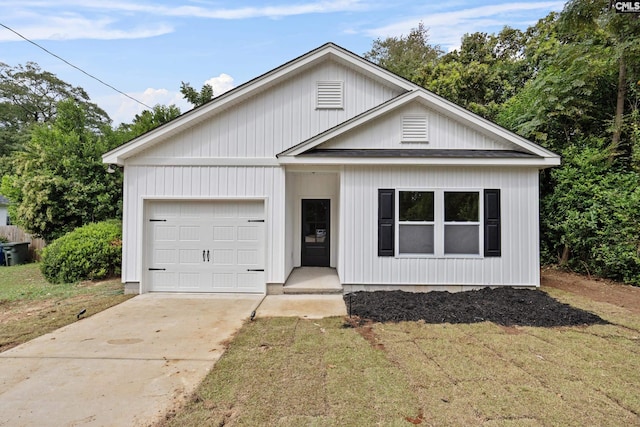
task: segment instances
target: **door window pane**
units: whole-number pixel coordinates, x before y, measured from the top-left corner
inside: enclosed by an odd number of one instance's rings
[[[401,225],[399,227],[399,252],[406,254],[434,254],[434,225]]]
[[[434,221],[434,192],[400,191],[399,194],[399,221],[422,221],[427,222]]]

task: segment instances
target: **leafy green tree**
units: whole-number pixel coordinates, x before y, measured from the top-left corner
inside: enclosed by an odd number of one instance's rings
[[[13,67],[0,62],[0,156],[4,156],[20,148],[29,138],[29,133],[33,124],[50,122],[56,117],[58,102],[67,99],[73,99],[85,108],[87,119],[87,124],[97,130],[111,123],[107,113],[89,101],[89,96],[82,88],[73,86],[60,79],[52,73],[43,70],[35,63],[29,62],[26,64]]]
[[[596,0],[575,0],[569,2],[557,17],[548,17],[527,31],[533,35],[525,49],[525,54],[534,66],[532,77],[517,94],[506,102],[497,117],[499,123],[557,152],[562,153],[563,165],[542,175],[541,219],[542,253],[544,262],[556,262],[575,270],[640,284],[639,236],[640,232],[640,175],[640,149],[638,80],[640,63],[636,47],[640,41],[639,21],[627,15],[618,15],[608,9],[607,2]]]
[[[636,14],[620,14],[615,12],[607,0],[571,0],[566,4],[560,20],[561,27],[568,42],[591,45],[595,39],[609,49],[609,57],[617,66],[617,80],[616,84],[617,92],[615,100],[615,112],[613,120],[611,145],[617,150],[621,143],[625,107],[629,86],[637,86],[640,69],[640,20]],[[626,143],[624,148],[629,155],[632,148]]]
[[[158,104],[151,110],[143,110],[140,114],[136,114],[131,124],[121,124],[117,129],[113,137],[123,143],[143,134],[178,117],[181,113],[180,109],[174,105],[166,106]]]
[[[524,54],[526,35],[519,30],[506,27],[498,35],[482,33],[465,34],[462,39],[461,47],[441,57],[434,67],[422,69],[422,74],[418,82],[426,88],[487,118],[493,119],[498,113],[502,104],[517,92],[531,76],[532,70]]]
[[[208,84],[203,85],[203,86],[199,92],[190,85],[189,83],[181,82],[181,88],[180,90],[184,98],[195,107],[200,106],[208,102],[212,99],[214,95],[212,86]]]
[[[31,138],[26,144],[23,151],[15,152],[12,157],[14,173],[3,176],[0,192],[11,199],[10,214],[15,223],[27,231],[50,241],[84,224],[121,216],[122,184],[122,174],[118,171],[114,174],[107,174],[101,160],[101,155],[115,146],[114,141],[92,130],[92,116],[83,105],[69,98],[56,104],[56,116],[51,122],[34,125]]]
[[[389,37],[383,40],[379,38],[374,41],[371,50],[364,54],[364,58],[377,64],[386,69],[411,81],[418,83],[422,73],[421,70],[426,67],[434,66],[438,59],[443,53],[439,46],[429,44],[429,39],[428,30],[423,23],[419,23],[417,28],[412,28],[407,36],[393,37]]]

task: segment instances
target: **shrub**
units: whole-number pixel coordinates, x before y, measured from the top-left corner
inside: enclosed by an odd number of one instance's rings
[[[120,220],[109,220],[103,222],[90,224],[76,229],[55,240],[45,248],[42,253],[41,271],[50,283],[69,283],[84,280],[92,280],[106,278],[120,273],[122,241],[122,226]]]
[[[7,237],[3,236],[0,235],[0,244],[5,243],[9,243],[9,239]]]

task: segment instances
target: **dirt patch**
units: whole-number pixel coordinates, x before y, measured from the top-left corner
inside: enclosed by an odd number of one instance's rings
[[[532,326],[545,327],[602,324],[608,323],[597,315],[559,302],[542,290],[534,290],[506,288],[484,289],[458,293],[440,292],[416,293],[396,291],[357,292],[345,295],[344,299],[350,315],[376,322],[421,321],[427,323],[475,323],[489,321],[504,326]]]
[[[554,269],[543,269],[541,273],[541,285],[542,289],[549,287],[586,297],[595,301],[608,303],[625,308],[634,313],[640,314],[640,287],[636,287],[629,285],[604,279],[593,278],[573,273],[561,271]]]

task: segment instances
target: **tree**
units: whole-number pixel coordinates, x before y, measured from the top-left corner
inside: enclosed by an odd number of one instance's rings
[[[610,50],[610,58],[617,64],[617,79],[616,86],[617,90],[612,130],[611,143],[614,153],[620,147],[623,128],[624,113],[627,96],[628,87],[637,85],[640,68],[640,20],[636,14],[617,14],[610,5],[610,1],[603,0],[571,0],[565,5],[560,22],[561,27],[567,40],[574,43],[589,44],[594,40],[594,34],[598,34],[600,43],[605,44]],[[623,148],[629,155],[633,149],[629,144],[625,144]]]
[[[85,109],[87,117],[87,124],[97,130],[111,123],[107,113],[89,101],[89,96],[82,88],[73,86],[60,79],[52,73],[43,70],[35,63],[29,62],[25,65],[20,65],[13,67],[0,62],[0,156],[4,156],[13,151],[20,148],[29,138],[29,132],[33,124],[51,122],[56,116],[58,103],[63,100],[73,99]]]
[[[429,45],[429,39],[428,30],[423,23],[419,23],[417,28],[413,28],[407,36],[393,37],[389,37],[383,40],[379,38],[374,41],[371,50],[364,54],[364,58],[375,63],[388,70],[413,82],[417,82],[422,74],[421,70],[426,67],[434,66],[438,59],[443,53],[440,47],[436,45]]]
[[[423,67],[422,74],[416,81],[426,88],[486,118],[493,119],[504,102],[516,93],[531,76],[531,69],[524,55],[526,36],[519,30],[506,27],[497,35],[479,32],[463,35],[460,48],[442,56],[434,67]]]
[[[576,0],[569,2],[561,14],[541,21],[526,33],[534,35],[525,48],[525,54],[534,66],[532,77],[517,94],[507,101],[498,116],[499,123],[563,155],[563,165],[541,175],[541,252],[544,262],[555,262],[572,269],[621,280],[640,285],[640,174],[638,108],[640,104],[638,81],[640,61],[636,46],[640,41],[640,28],[636,27],[638,20],[628,16],[617,16],[607,8],[606,2],[595,0]]]
[[[123,143],[139,136],[149,131],[178,117],[181,113],[180,109],[174,105],[166,106],[158,104],[151,110],[143,110],[140,114],[136,114],[131,124],[121,124],[116,131],[116,138]]]
[[[115,146],[116,142],[93,130],[91,125],[92,115],[85,106],[70,98],[55,105],[56,117],[48,123],[34,124],[31,137],[22,151],[16,152],[11,157],[15,173],[3,177],[0,192],[11,199],[10,211],[12,219],[26,231],[50,241],[84,224],[121,216],[122,184],[122,174],[118,171],[114,174],[107,174],[101,160],[101,155]]]
[[[181,82],[181,88],[180,90],[184,98],[195,107],[200,106],[210,101],[213,97],[213,90],[212,85],[206,84],[201,88],[200,92],[196,91],[189,83]]]

